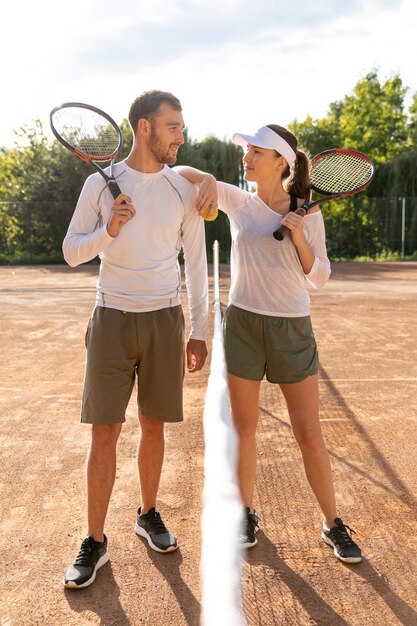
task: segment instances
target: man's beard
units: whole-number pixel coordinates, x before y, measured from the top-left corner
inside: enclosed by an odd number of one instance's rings
[[[177,158],[176,153],[170,153],[169,151],[170,145],[167,150],[164,145],[160,141],[155,131],[152,129],[151,135],[149,139],[148,147],[151,152],[154,156],[156,160],[162,164],[172,165],[176,162]]]

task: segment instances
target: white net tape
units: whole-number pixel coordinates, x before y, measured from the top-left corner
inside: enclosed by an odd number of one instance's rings
[[[205,450],[204,469],[205,474],[203,511],[202,516],[202,547],[201,566],[202,588],[202,607],[201,622],[202,626],[243,626],[245,622],[240,610],[241,594],[240,549],[238,539],[242,513],[236,478],[236,435],[231,421],[224,354],[219,288],[218,241],[213,245],[214,259],[214,329],[212,347],[211,367],[206,394],[203,423],[204,427]]]

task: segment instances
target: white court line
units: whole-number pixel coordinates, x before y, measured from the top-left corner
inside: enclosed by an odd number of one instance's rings
[[[320,418],[320,422],[339,422],[352,421],[346,418]]]
[[[417,382],[417,377],[396,377],[394,378],[346,378],[342,379],[338,378],[319,378],[319,382],[324,382],[328,381],[333,382]]]

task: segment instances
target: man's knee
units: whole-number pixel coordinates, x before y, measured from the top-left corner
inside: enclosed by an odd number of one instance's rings
[[[121,431],[122,426],[121,422],[116,424],[93,424],[91,433],[92,439],[92,445],[103,447],[112,447],[116,445],[119,436]]]
[[[142,435],[142,436],[153,437],[163,437],[164,431],[164,422],[141,414],[139,415],[139,419]]]

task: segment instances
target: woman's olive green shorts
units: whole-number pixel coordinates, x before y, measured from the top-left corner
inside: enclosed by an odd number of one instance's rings
[[[312,328],[310,316],[294,318],[287,318],[263,315],[255,313],[230,305],[226,310],[223,323],[225,352],[228,372],[240,378],[259,381],[265,377],[269,382],[278,384],[297,383],[312,375],[316,374],[318,370],[318,356],[317,347]]]
[[[88,324],[85,340],[87,351],[81,418],[81,422],[97,424],[121,423],[125,421],[125,412],[137,377],[137,398],[140,414],[166,422],[177,422],[183,419],[184,344],[184,319],[181,306],[146,312],[137,313],[96,306]]]

